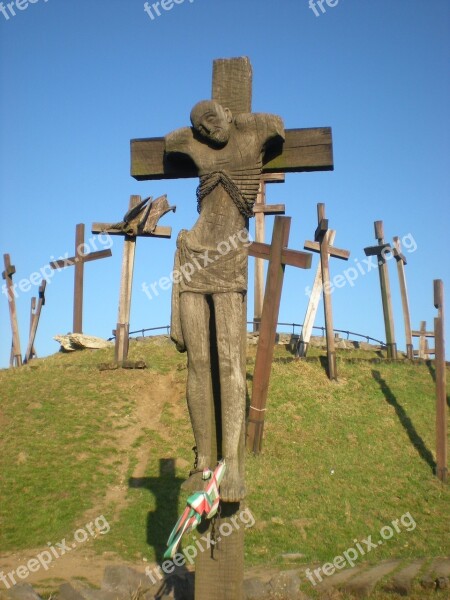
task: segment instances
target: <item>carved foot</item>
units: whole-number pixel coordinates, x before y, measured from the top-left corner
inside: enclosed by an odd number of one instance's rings
[[[233,460],[225,459],[226,469],[223,479],[220,486],[220,497],[223,502],[239,502],[245,498],[245,487],[243,479],[240,475],[239,472],[238,462]]]
[[[202,477],[203,472],[197,472],[192,475],[185,481],[181,485],[181,489],[185,491],[192,492],[202,491],[204,489],[206,481]]]

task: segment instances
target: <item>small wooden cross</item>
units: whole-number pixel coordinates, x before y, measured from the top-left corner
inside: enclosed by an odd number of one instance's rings
[[[84,241],[85,237],[85,224],[76,224],[75,252],[75,256],[70,258],[56,261],[50,263],[51,269],[60,269],[72,266],[75,266],[74,285],[74,302],[73,325],[73,333],[82,333],[83,305],[84,266],[85,263],[112,256],[111,250],[107,249],[95,252],[86,253],[82,250],[85,245]]]
[[[386,254],[392,252],[392,248],[389,244],[384,242],[384,229],[382,221],[375,221],[374,225],[375,229],[375,237],[378,241],[378,245],[370,247],[364,249],[366,256],[377,256],[383,309],[386,336],[387,352],[388,358],[397,359],[397,346],[395,341],[394,322],[389,277],[388,268],[386,260]]]
[[[47,282],[44,278],[39,288],[39,297],[36,309],[33,315],[32,320],[30,334],[28,343],[24,359],[24,364],[28,363],[32,358],[35,354],[34,349],[34,343],[40,318],[42,308],[45,304],[45,291]]]
[[[406,349],[407,359],[413,359],[414,355],[411,325],[409,303],[406,281],[405,266],[408,263],[401,251],[401,243],[399,237],[393,237],[394,246],[393,253],[397,263],[397,268],[399,280],[402,302],[404,321],[405,333]]]
[[[283,183],[285,180],[285,173],[275,173],[271,174],[261,174],[260,187],[253,210],[255,217],[255,241],[261,243],[265,243],[265,215],[285,214],[285,204],[271,205],[266,205],[266,185],[269,183]],[[260,326],[264,296],[264,259],[255,259],[254,276],[254,308],[253,331],[258,332]]]
[[[429,359],[429,354],[434,354],[434,350],[430,350],[428,346],[428,338],[434,338],[435,334],[434,331],[427,331],[426,321],[421,321],[419,330],[412,330],[412,337],[419,337],[419,351],[414,350],[413,353],[414,357],[425,360]]]
[[[318,222],[318,226],[315,232],[315,241],[305,241],[304,248],[320,254],[324,308],[327,348],[328,370],[328,378],[332,380],[337,380],[337,369],[335,347],[335,341],[333,324],[331,294],[330,293],[330,284],[329,256],[343,260],[348,260],[350,253],[349,251],[335,248],[329,243],[327,234],[328,230],[328,219],[325,218],[325,204],[319,202],[317,206]]]
[[[308,253],[287,249],[291,222],[291,217],[276,216],[275,220],[271,245],[255,242],[250,245],[248,250],[249,256],[269,260],[266,288],[264,298],[260,330],[255,363],[251,404],[249,413],[247,435],[247,447],[256,454],[261,452],[264,423],[271,369],[273,358],[277,325],[281,298],[285,265],[306,269],[311,268],[312,255]]]
[[[296,352],[296,357],[301,358],[306,357],[318,308],[319,307],[320,297],[323,291],[321,262],[319,260],[316,273],[305,316],[303,323],[302,330],[297,343]],[[333,245],[335,239],[336,231],[331,229],[326,233],[328,246]]]
[[[14,289],[12,278],[16,272],[16,268],[11,264],[10,255],[8,254],[4,254],[4,263],[5,269],[2,274],[2,278],[5,280],[6,286],[6,293],[8,301],[12,335],[12,344],[10,362],[11,367],[15,366],[19,367],[22,366],[22,361],[20,345],[20,340],[16,307]]]
[[[122,365],[128,356],[129,344],[129,331],[134,265],[137,237],[170,238],[172,229],[168,227],[148,227],[147,224],[151,215],[152,199],[148,197],[144,202],[139,195],[132,195],[130,199],[129,210],[122,223],[115,224],[111,223],[94,223],[91,229],[92,233],[105,233],[124,236],[124,243],[117,326],[114,332],[115,338],[115,359],[118,364]],[[167,198],[163,196],[155,200],[156,203]],[[130,214],[130,221],[126,220]],[[175,206],[169,209],[174,210]]]
[[[448,439],[447,430],[448,426],[447,413],[446,366],[445,353],[444,320],[444,288],[442,280],[434,280],[434,305],[438,310],[438,316],[434,319],[435,342],[435,362],[436,384],[436,451],[437,475],[440,480],[445,483],[448,478]]]

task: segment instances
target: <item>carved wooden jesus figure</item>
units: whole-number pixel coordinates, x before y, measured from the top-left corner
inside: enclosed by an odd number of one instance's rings
[[[180,351],[187,350],[188,358],[187,400],[197,449],[196,465],[184,487],[191,490],[200,490],[202,481],[215,466],[215,459],[226,459],[226,473],[221,485],[221,499],[226,502],[239,502],[245,496],[243,453],[246,391],[245,368],[245,338],[247,275],[248,218],[252,216],[262,170],[262,161],[266,146],[275,141],[281,143],[284,138],[283,120],[276,115],[245,113],[233,117],[230,110],[215,101],[204,100],[196,104],[190,113],[192,126],[174,131],[165,137],[165,153],[169,161],[178,155],[189,156],[198,168],[200,180],[197,192],[199,217],[191,231],[182,230],[178,236],[175,268],[180,282],[173,287],[171,336]]]

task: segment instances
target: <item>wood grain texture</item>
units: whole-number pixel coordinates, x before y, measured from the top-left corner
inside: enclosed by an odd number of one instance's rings
[[[446,482],[448,478],[448,457],[447,412],[446,373],[445,350],[445,345],[443,321],[443,317],[438,317],[434,319],[435,337],[435,357],[436,379],[436,452],[437,476],[441,481]]]

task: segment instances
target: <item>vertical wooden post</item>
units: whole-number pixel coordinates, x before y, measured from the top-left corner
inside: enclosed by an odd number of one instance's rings
[[[322,280],[322,271],[321,262],[319,259],[319,262],[316,273],[305,316],[303,323],[302,330],[297,344],[296,355],[299,358],[306,357],[319,305],[323,287]],[[333,245],[335,239],[336,231],[330,229],[327,233],[327,242],[329,246]]]
[[[252,399],[249,416],[248,431],[248,437],[252,442],[252,451],[257,454],[261,451],[263,434],[265,405],[266,405],[270,378],[271,366],[273,358],[277,324],[285,266],[282,260],[282,251],[288,244],[291,221],[290,217],[276,217],[273,232],[263,308],[259,340],[257,348],[253,380]]]
[[[81,250],[84,245],[85,232],[85,228],[84,224],[76,224],[75,255],[74,297],[73,333],[82,333],[83,299],[84,271],[84,261],[79,259],[84,255]]]
[[[393,237],[394,247],[394,256],[396,260],[401,294],[403,312],[405,333],[405,341],[407,358],[412,360],[414,357],[413,349],[412,332],[410,316],[409,302],[406,281],[405,266],[407,263],[406,259],[401,251],[401,243],[399,237]]]
[[[31,337],[31,334],[33,326],[33,322],[35,317],[36,311],[36,297],[32,297],[31,299],[30,316],[30,325],[29,334]],[[34,344],[31,350],[31,358],[37,357],[36,350],[35,352]]]
[[[12,278],[16,271],[15,266],[11,265],[10,254],[4,254],[4,262],[5,270],[2,274],[3,279],[5,280],[7,297],[8,301],[12,335],[12,346],[10,360],[10,366],[22,366],[22,362],[19,332],[15,299],[15,290],[13,284]]]
[[[42,308],[45,303],[45,293],[46,285],[47,281],[44,279],[41,284],[39,290],[39,298],[37,308],[33,320],[28,343],[24,359],[24,363],[27,363],[32,358],[35,339],[40,318]]]
[[[446,482],[448,478],[448,456],[447,413],[446,369],[444,329],[445,320],[444,315],[444,290],[442,280],[434,280],[434,304],[438,311],[438,317],[434,319],[435,341],[435,358],[436,380],[436,448],[437,476],[442,482]]]
[[[124,240],[122,267],[118,314],[118,320],[116,329],[115,352],[115,359],[120,365],[127,359],[129,346],[129,330],[131,306],[133,276],[136,247],[136,237],[125,235]],[[133,195],[130,199],[129,211],[141,202],[141,196]]]

